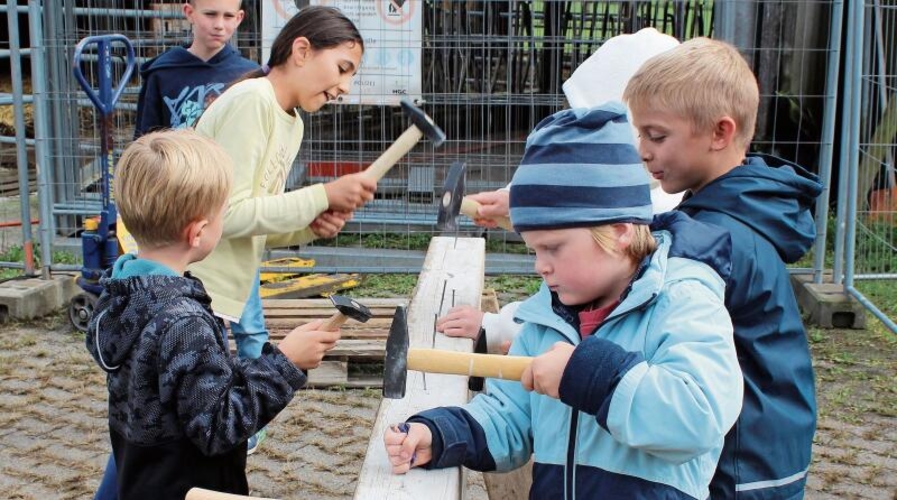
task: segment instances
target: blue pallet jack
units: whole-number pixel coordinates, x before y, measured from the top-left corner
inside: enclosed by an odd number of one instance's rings
[[[100,162],[101,172],[102,207],[99,216],[85,219],[81,235],[82,251],[82,263],[81,274],[77,279],[77,283],[83,291],[72,299],[69,309],[69,318],[72,325],[80,331],[86,331],[98,297],[102,290],[99,281],[104,271],[112,267],[119,254],[119,245],[116,235],[117,212],[112,187],[115,163],[113,157],[113,115],[115,106],[135,68],[135,55],[133,46],[128,38],[119,34],[84,37],[75,47],[72,66],[74,76],[93,104],[100,120],[101,140]],[[94,88],[82,72],[82,62],[87,59],[85,48],[96,46],[95,52],[98,88]],[[117,85],[113,89],[113,47],[123,47],[125,51],[125,68]]]

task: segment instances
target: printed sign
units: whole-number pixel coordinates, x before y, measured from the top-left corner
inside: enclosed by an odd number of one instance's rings
[[[357,26],[364,39],[365,51],[361,66],[352,83],[350,94],[342,96],[340,103],[380,104],[397,105],[402,96],[420,100],[422,91],[422,65],[421,60],[423,4],[421,0],[275,0],[266,0],[263,4],[263,24],[262,28],[263,60],[267,60],[273,41],[284,25],[299,9],[303,4],[324,5],[338,8]]]

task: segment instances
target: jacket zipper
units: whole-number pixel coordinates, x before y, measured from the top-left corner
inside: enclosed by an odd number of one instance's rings
[[[579,411],[571,408],[572,412],[570,429],[567,456],[567,467],[565,473],[565,484],[564,488],[565,494],[565,499],[569,500],[573,500],[575,491],[574,485],[575,471],[575,463],[576,441]]]
[[[568,444],[565,475],[564,496],[566,500],[575,500],[575,465],[576,442],[579,411],[571,407],[572,412]],[[639,305],[634,307],[614,318],[607,318],[595,327],[594,334],[611,319],[615,321],[635,311],[644,309],[656,298],[657,294],[653,293],[649,298]]]

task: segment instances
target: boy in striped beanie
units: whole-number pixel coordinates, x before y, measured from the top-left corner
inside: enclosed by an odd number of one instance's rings
[[[386,430],[385,445],[395,473],[405,473],[412,467],[438,468],[462,465],[480,471],[507,471],[534,459],[531,498],[705,499],[726,433],[741,411],[742,380],[733,341],[731,322],[723,304],[724,278],[729,272],[730,238],[724,231],[692,220],[680,212],[659,215],[652,223],[648,178],[633,143],[624,107],[616,102],[594,108],[564,110],[542,121],[530,135],[522,163],[514,175],[510,195],[510,220],[536,256],[535,269],[545,280],[539,292],[521,304],[515,316],[523,325],[508,354],[534,358],[520,381],[488,380],[487,390],[462,407],[435,408],[408,418],[408,433]]]

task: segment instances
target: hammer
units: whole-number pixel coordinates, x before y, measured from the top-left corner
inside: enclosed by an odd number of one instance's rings
[[[479,218],[478,211],[480,204],[474,200],[464,196],[466,166],[465,162],[453,162],[445,178],[437,220],[437,228],[442,231],[457,231],[456,218],[461,212],[471,218]],[[509,218],[505,217],[497,217],[492,219],[501,227],[509,231],[514,231]]]
[[[511,380],[520,380],[524,371],[531,363],[533,358],[527,357],[468,353],[453,351],[431,349],[409,348],[409,338],[406,314],[404,306],[397,307],[387,340],[382,390],[384,398],[399,399],[405,397],[407,374],[408,369],[416,371],[473,376]]]
[[[353,299],[345,296],[331,295],[330,299],[337,311],[322,324],[321,330],[328,331],[336,330],[338,328],[350,318],[363,323],[367,322],[372,316],[371,311],[365,306],[359,303]]]
[[[387,172],[426,135],[436,147],[441,146],[445,140],[445,134],[441,129],[428,115],[418,108],[407,98],[403,98],[400,103],[403,112],[411,119],[412,123],[387,150],[382,153],[365,171],[366,175],[378,182]]]

